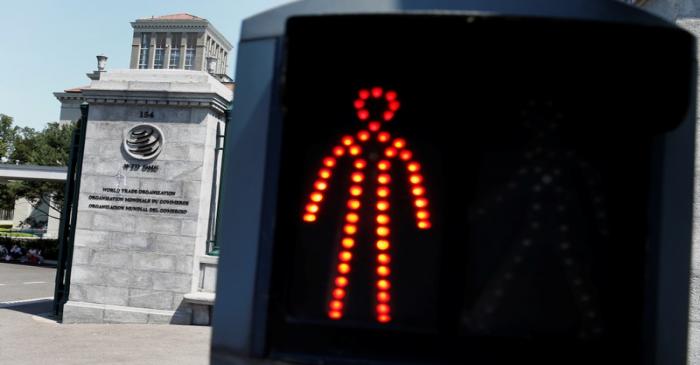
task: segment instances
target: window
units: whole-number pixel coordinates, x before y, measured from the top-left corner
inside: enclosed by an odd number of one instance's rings
[[[169,69],[177,69],[179,66],[181,54],[180,56],[180,50],[182,37],[181,33],[173,33],[171,37]]]
[[[165,45],[166,41],[164,32],[156,35],[156,40],[155,52],[154,63],[154,69],[160,69],[164,68],[165,54]]]
[[[185,70],[192,70],[194,65],[194,61],[196,49],[196,45],[197,35],[195,34],[189,34],[187,37],[187,45],[185,57]]]
[[[142,33],[141,36],[141,45],[139,57],[139,61],[138,68],[140,69],[144,69],[148,68],[148,64],[150,44],[150,34]]]

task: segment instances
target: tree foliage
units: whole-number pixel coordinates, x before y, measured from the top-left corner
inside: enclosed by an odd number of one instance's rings
[[[60,125],[56,123],[49,123],[43,130],[39,131],[29,127],[21,127],[13,126],[11,117],[0,114],[0,159],[6,163],[26,165],[59,166],[66,166],[68,162],[74,124]],[[44,201],[54,212],[45,212],[56,217],[63,202],[64,183],[58,182],[24,181],[12,181],[6,184],[0,185],[0,209],[13,209],[15,199],[20,198],[25,198],[34,204]],[[52,194],[53,200],[48,200]]]

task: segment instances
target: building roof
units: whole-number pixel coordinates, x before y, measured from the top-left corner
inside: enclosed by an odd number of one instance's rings
[[[68,89],[64,90],[64,92],[69,93],[78,93],[82,92],[82,90],[90,86],[88,85],[84,85],[86,86],[82,86]]]
[[[178,13],[176,14],[172,14],[160,16],[153,16],[149,18],[141,18],[138,20],[146,20],[150,19],[157,20],[206,20],[206,19],[199,17],[186,13]]]

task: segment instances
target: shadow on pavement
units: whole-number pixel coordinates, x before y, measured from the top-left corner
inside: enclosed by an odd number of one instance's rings
[[[0,310],[9,310],[33,315],[40,314],[44,314],[52,312],[53,300],[51,299],[44,299],[35,301],[19,303],[7,304],[0,304]]]

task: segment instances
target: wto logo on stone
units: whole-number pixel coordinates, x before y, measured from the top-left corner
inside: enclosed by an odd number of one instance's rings
[[[132,128],[128,133],[124,140],[123,147],[125,152],[131,157],[140,160],[151,160],[156,158],[161,151],[164,144],[163,132],[158,127],[148,124],[142,124]]]

